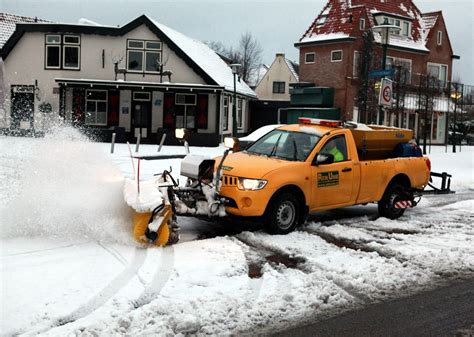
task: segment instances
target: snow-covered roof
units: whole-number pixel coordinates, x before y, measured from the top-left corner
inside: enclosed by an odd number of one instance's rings
[[[291,72],[294,76],[296,79],[296,81],[299,81],[299,66],[297,63],[285,58],[285,62],[286,62]]]
[[[7,40],[8,40],[15,30],[17,23],[34,23],[39,22],[41,23],[50,22],[48,21],[36,18],[5,13],[0,13],[0,49],[2,49]]]
[[[403,19],[411,22],[411,30],[408,36],[395,35],[391,36],[390,45],[394,47],[416,50],[422,52],[429,52],[426,46],[428,36],[430,31],[436,22],[441,12],[437,12],[422,14],[421,12],[411,0],[397,0],[385,1],[363,0],[328,0],[321,12],[300,39],[299,44],[304,43],[317,43],[331,40],[344,39],[357,36],[360,18],[367,16],[368,20],[365,29],[368,29],[377,25],[375,17],[379,15],[389,15]],[[374,37],[376,42],[380,42],[380,33],[375,32]]]
[[[210,48],[205,43],[189,37],[169,27],[150,19],[157,27],[181,49],[216,82],[227,90],[232,91],[234,87],[233,80],[233,74],[231,68]],[[236,90],[239,93],[250,96],[256,96],[255,92],[243,81],[237,81]]]

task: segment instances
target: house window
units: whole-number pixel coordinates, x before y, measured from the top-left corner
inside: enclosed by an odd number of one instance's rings
[[[438,79],[443,87],[446,86],[448,73],[448,66],[443,64],[429,63],[428,64],[428,74]]]
[[[342,61],[342,57],[343,53],[342,50],[335,50],[331,51],[331,62],[340,62]]]
[[[63,69],[73,69],[78,70],[80,67],[80,37],[72,35],[63,35]]]
[[[394,67],[396,71],[401,71],[401,81],[403,81],[408,84],[411,83],[412,60],[410,59],[396,58],[392,57],[387,57],[386,60],[386,69],[390,69],[390,68]]]
[[[196,121],[197,110],[196,101],[196,94],[176,94],[175,100],[176,108],[176,128],[184,128],[197,130]]]
[[[242,104],[243,100],[239,98],[238,100],[237,98],[237,126],[238,128],[242,128],[243,126],[243,113]]]
[[[85,123],[89,125],[107,125],[107,90],[86,90],[86,108]]]
[[[409,36],[410,28],[410,24],[407,22],[403,21],[402,25],[401,34],[404,36]]]
[[[131,40],[127,40],[127,68],[129,71],[144,72],[157,72],[159,64],[161,61],[161,53],[162,45],[160,41]]]
[[[61,57],[60,58],[61,52],[61,35],[46,35],[46,63],[45,67],[48,69],[60,69],[61,65],[60,63]]]
[[[437,34],[437,45],[441,45],[442,43],[442,31],[438,31]]]
[[[356,78],[358,77],[359,69],[359,53],[358,51],[354,51],[353,69],[353,77]]]
[[[317,20],[316,25],[318,26],[322,25],[327,22],[328,15],[323,15]]]
[[[45,69],[66,69],[79,70],[80,66],[80,36],[72,35],[47,34],[45,37]]]
[[[365,19],[363,18],[361,18],[359,22],[359,28],[361,31],[365,30]]]
[[[305,53],[305,63],[307,64],[314,63],[315,61],[315,53],[313,52],[309,53]]]
[[[285,82],[275,81],[273,83],[273,93],[285,93]]]
[[[227,131],[228,130],[228,126],[229,108],[229,100],[227,96],[224,96],[223,103],[223,114],[222,127],[223,131]]]

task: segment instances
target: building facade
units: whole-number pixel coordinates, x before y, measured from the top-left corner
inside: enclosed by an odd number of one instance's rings
[[[365,122],[375,122],[366,119],[358,113],[358,99],[361,82],[361,74],[360,69],[364,51],[364,35],[369,34],[373,47],[372,66],[373,71],[382,68],[382,55],[381,34],[372,28],[386,23],[399,28],[391,32],[386,55],[386,70],[394,66],[405,70],[408,85],[419,74],[428,74],[445,83],[451,80],[453,59],[459,58],[453,52],[444,20],[441,12],[422,13],[411,0],[382,1],[378,0],[329,0],[311,25],[295,45],[300,51],[300,81],[312,82],[319,86],[335,87],[335,105],[341,108],[341,113],[345,118]],[[392,124],[402,127],[413,128],[418,122],[418,113],[412,110],[403,112],[403,116],[398,116],[398,111],[393,112],[396,118],[390,115],[386,109],[384,118],[385,124]],[[446,123],[446,114],[442,113],[436,115],[438,128],[442,131]],[[438,136],[437,142],[443,142],[446,135],[442,132]]]
[[[127,139],[132,140],[140,135],[143,142],[156,142],[162,133],[174,134],[174,128],[187,128],[193,132],[198,144],[215,145],[226,135],[231,135],[234,84],[232,70],[218,55],[204,44],[188,37],[143,15],[121,27],[43,23],[33,23],[17,24],[16,29],[0,51],[4,65],[4,93],[5,99],[3,125],[11,130],[43,130],[50,116],[56,114],[75,125],[104,132],[119,129],[124,131]],[[256,99],[255,93],[243,82],[237,81],[235,88],[237,94],[236,109],[236,119],[239,133],[247,133],[249,121],[249,101]]]

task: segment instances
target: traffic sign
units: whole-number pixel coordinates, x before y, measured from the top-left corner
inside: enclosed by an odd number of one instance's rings
[[[379,97],[379,105],[387,106],[391,106],[392,102],[392,82],[390,79],[384,78],[382,80],[380,92]]]
[[[394,72],[394,70],[392,69],[387,69],[385,70],[373,70],[369,72],[369,77],[373,78],[384,77],[389,77],[393,76]]]

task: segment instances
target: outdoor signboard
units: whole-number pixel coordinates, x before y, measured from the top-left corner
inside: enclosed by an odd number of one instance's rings
[[[383,69],[379,70],[374,70],[370,71],[369,76],[370,78],[374,78],[389,77],[393,76],[394,72],[394,70],[392,69],[381,70]]]
[[[392,82],[391,80],[386,78],[382,78],[379,96],[379,105],[384,106],[391,106],[392,104]]]

